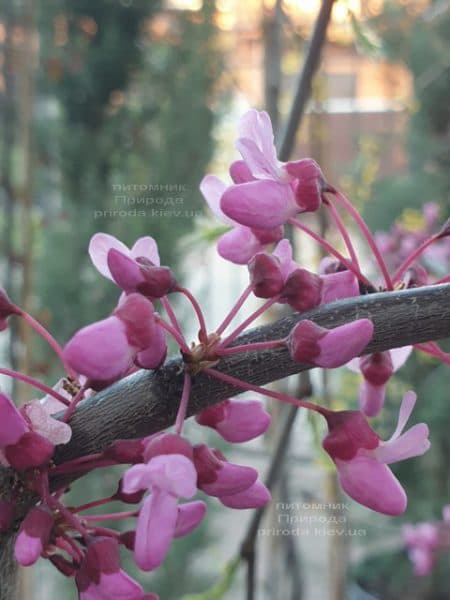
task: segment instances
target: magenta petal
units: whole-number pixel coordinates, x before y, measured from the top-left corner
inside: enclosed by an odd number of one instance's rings
[[[360,386],[359,397],[360,410],[364,413],[363,414],[369,417],[374,417],[378,415],[383,407],[385,399],[386,384],[378,385],[373,385],[367,381],[363,381]]]
[[[137,524],[134,552],[136,563],[142,570],[149,571],[158,567],[163,561],[168,551],[174,535],[176,523],[178,515],[177,504],[177,499],[172,495],[157,489],[155,489],[150,497],[146,499],[140,511]]]
[[[228,442],[237,443],[245,442],[263,434],[268,428],[271,421],[271,416],[265,411],[261,402],[257,400],[237,401],[231,400],[227,400],[204,411],[198,415],[197,420],[200,424],[209,426],[213,428]]]
[[[222,235],[219,239],[217,245],[217,249],[220,256],[225,259],[236,264],[247,264],[255,254],[264,249],[264,245],[260,242],[249,227],[239,225]]]
[[[93,380],[112,380],[121,376],[130,365],[134,353],[129,346],[125,326],[119,318],[113,316],[85,327],[75,334],[65,347],[64,352],[65,360],[74,370]]]
[[[244,491],[231,495],[218,497],[221,503],[230,508],[237,509],[244,509],[259,508],[265,506],[271,499],[271,494],[264,484],[258,479],[254,484]]]
[[[236,160],[230,165],[229,170],[230,175],[234,183],[243,183],[254,180],[254,178],[249,168],[244,160]]]
[[[50,537],[50,533],[53,526],[53,517],[48,509],[41,507],[35,507],[29,511],[22,523],[17,537],[15,543],[14,551],[16,560],[23,566],[29,566],[33,564],[38,560]]]
[[[52,457],[54,452],[54,445],[46,438],[33,431],[27,431],[16,444],[5,447],[4,452],[7,460],[11,466],[18,470],[24,470],[29,468],[42,466],[48,463]]]
[[[256,470],[250,467],[242,466],[227,462],[222,462],[222,466],[216,472],[216,479],[210,483],[204,483],[199,486],[206,494],[219,497],[234,494],[240,492],[250,487],[256,480],[258,475]]]
[[[129,255],[130,252],[127,246],[113,236],[103,233],[97,233],[91,238],[88,251],[91,259],[94,265],[101,274],[107,278],[112,279],[111,273],[110,273],[107,261],[107,257],[109,250],[114,249],[125,255]]]
[[[348,270],[321,276],[323,284],[322,291],[321,303],[324,304],[330,303],[340,299],[358,296],[360,295],[359,287],[357,278],[352,272]]]
[[[148,462],[148,470],[153,485],[160,489],[177,497],[190,498],[195,495],[197,488],[196,484],[197,480],[197,474],[193,462],[183,455],[179,454],[157,455]]]
[[[388,515],[395,516],[402,514],[406,510],[407,498],[404,490],[389,468],[374,458],[369,456],[360,455],[348,461],[336,460],[340,483],[344,491],[357,502],[377,512]]]
[[[292,191],[289,185],[269,180],[259,180],[242,184],[230,186],[224,193],[221,200],[221,208],[226,215],[243,225],[260,229],[271,229],[283,224],[291,217],[297,213],[299,209],[295,202]]]
[[[136,291],[138,285],[142,283],[144,279],[139,266],[134,259],[114,249],[112,249],[108,252],[107,259],[109,270],[114,281],[120,288],[126,292],[131,292]]]
[[[373,323],[368,319],[360,319],[332,329],[323,337],[318,341],[320,349],[320,355],[314,360],[314,364],[326,368],[334,368],[343,365],[356,356],[360,355],[373,336]]]
[[[220,202],[224,192],[227,188],[226,184],[217,177],[213,175],[206,175],[200,184],[200,190],[204,197],[210,209],[216,217],[226,224],[234,226],[235,222],[224,214],[220,207]]]
[[[147,464],[136,464],[126,470],[122,478],[122,491],[127,494],[132,494],[140,490],[147,489],[151,489],[152,483],[152,476]]]
[[[193,501],[195,502],[186,503],[178,506],[178,515],[176,523],[176,528],[174,534],[174,538],[185,536],[198,526],[205,516],[207,505],[202,501]]]
[[[386,442],[381,443],[379,447],[375,449],[374,453],[378,460],[384,463],[389,464],[424,454],[430,447],[430,443],[428,439],[429,431],[428,426],[423,423],[415,425],[406,432],[398,437]]]
[[[138,353],[137,356],[136,361],[138,365],[145,369],[157,369],[164,363],[167,353],[167,346],[165,332],[158,324],[154,329],[151,344],[144,350]]]
[[[112,573],[107,573],[101,572],[98,585],[92,582],[86,590],[80,592],[80,600],[143,600],[144,596],[144,592],[142,587],[126,573],[121,569]]]
[[[157,244],[153,238],[149,236],[145,236],[138,239],[134,244],[130,251],[130,256],[134,259],[144,257],[156,266],[160,266],[160,259]]]
[[[0,393],[0,448],[17,442],[28,429],[26,422],[9,397],[2,393]]]

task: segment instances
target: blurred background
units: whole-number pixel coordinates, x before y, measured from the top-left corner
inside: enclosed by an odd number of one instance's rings
[[[109,232],[130,245],[138,236],[151,235],[157,239],[163,264],[169,264],[200,298],[213,328],[246,284],[248,271],[217,258],[212,243],[219,225],[205,207],[197,186],[206,171],[226,177],[228,165],[235,157],[234,143],[238,118],[250,107],[268,110],[280,141],[321,0],[214,0],[0,0],[0,282],[14,300],[40,320],[62,344],[78,328],[111,312],[117,300],[117,289],[93,271],[86,249],[93,232]],[[376,232],[391,232],[384,252],[392,265],[397,264],[403,243],[413,245],[449,215],[450,2],[443,0],[336,0],[309,102],[299,128],[292,158],[311,156],[319,162],[328,180],[346,192]],[[402,392],[413,387],[420,397],[414,419],[430,424],[432,448],[424,457],[399,464],[394,470],[408,491],[409,507],[404,518],[391,519],[366,510],[341,496],[332,466],[321,450],[322,424],[302,414],[297,415],[277,489],[257,535],[257,599],[334,600],[355,599],[450,599],[450,562],[444,555],[430,576],[415,578],[401,539],[401,523],[440,519],[442,506],[450,502],[449,375],[437,361],[415,353],[389,387],[387,407],[373,425],[384,440],[392,434]],[[251,514],[221,509],[211,503],[208,518],[193,536],[175,541],[165,565],[154,574],[136,573],[126,555],[123,560],[130,573],[164,600],[177,600],[190,593],[197,599],[245,598],[245,565],[235,563]],[[50,351],[22,326],[15,323],[0,339],[1,362],[53,384],[61,373]],[[328,375],[313,373],[313,399],[337,408],[356,408],[359,377],[344,370]],[[43,562],[21,577],[21,599],[76,598],[73,585]],[[270,404],[274,422],[268,436],[234,450],[222,448],[231,461],[255,465],[265,474],[286,411]],[[94,494],[107,495],[115,486],[115,475],[104,471],[73,487],[74,503]],[[449,271],[449,245],[423,259],[438,279]],[[295,238],[298,261],[312,269],[322,256],[310,243]],[[32,391],[0,380],[19,403],[34,397]],[[181,302],[179,308],[187,334],[194,339],[195,327],[190,310]],[[324,520],[340,517],[346,534],[337,536]],[[329,225],[321,214],[310,222],[326,232]],[[205,439],[205,433],[188,423],[191,439]],[[277,385],[294,392],[301,384],[295,379]],[[209,443],[222,447],[211,433]]]

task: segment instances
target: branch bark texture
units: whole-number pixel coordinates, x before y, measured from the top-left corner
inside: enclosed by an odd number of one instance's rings
[[[158,371],[139,371],[80,403],[71,421],[73,433],[71,441],[58,449],[55,459],[57,464],[85,455],[101,451],[116,439],[141,437],[163,430],[174,423],[180,399],[183,379],[181,358],[170,360]],[[375,328],[374,337],[366,349],[367,353],[450,337],[450,283],[402,291],[378,293],[343,300],[300,314],[296,313],[272,324],[254,329],[240,336],[235,343],[241,344],[285,338],[296,323],[306,318],[330,329],[359,318],[371,318]],[[244,352],[222,359],[215,369],[257,385],[263,385],[313,367],[293,362],[285,348],[272,350]],[[194,379],[188,412],[190,416],[243,390],[200,372]]]

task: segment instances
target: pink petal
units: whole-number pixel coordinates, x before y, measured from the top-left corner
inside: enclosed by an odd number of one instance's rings
[[[244,114],[240,120],[238,131],[238,141],[235,145],[255,178],[277,178],[278,163],[273,140],[273,131],[269,115],[265,111],[259,112],[253,109]]]
[[[49,440],[55,445],[67,443],[71,438],[72,432],[70,425],[59,420],[52,418],[51,416],[40,402],[36,401],[25,405],[24,410],[31,423],[33,430]]]
[[[214,428],[226,441],[237,443],[245,442],[261,435],[268,429],[271,421],[270,415],[265,411],[261,402],[257,400],[237,401],[227,400],[201,412],[196,418],[198,423]]]
[[[113,280],[120,288],[126,292],[131,292],[136,291],[137,286],[142,283],[144,279],[139,266],[134,259],[112,248],[108,253],[107,258],[108,268]]]
[[[134,552],[136,564],[144,571],[149,571],[158,567],[163,561],[168,551],[174,535],[178,515],[177,504],[177,499],[172,495],[157,489],[155,489],[152,494],[144,503],[140,511],[137,524]]]
[[[157,244],[153,238],[149,236],[145,236],[138,239],[134,244],[130,252],[130,256],[134,259],[141,257],[145,258],[152,262],[156,266],[160,266],[160,259]]]
[[[277,245],[273,251],[272,255],[278,258],[280,262],[280,266],[284,281],[291,273],[298,268],[298,266],[293,259],[292,247],[288,239],[282,239]]]
[[[404,347],[392,349],[389,351],[391,356],[392,364],[393,364],[394,372],[400,369],[404,365],[406,361],[409,357],[413,349],[413,346],[406,346]]]
[[[153,487],[156,487],[177,497],[190,498],[195,495],[197,488],[196,484],[197,480],[197,474],[193,462],[183,455],[177,454],[170,454],[168,455],[160,455],[152,458],[148,464],[148,469]]]
[[[225,214],[242,225],[259,229],[271,229],[283,224],[299,210],[295,202],[292,191],[289,185],[269,180],[260,180],[247,183],[230,186],[224,193],[221,200],[221,208]]]
[[[113,316],[82,328],[76,333],[64,348],[64,357],[68,364],[76,371],[93,380],[112,380],[121,376],[129,368],[134,353],[129,345],[126,333],[126,327],[119,318]]]
[[[28,429],[26,422],[9,397],[2,393],[0,393],[0,446],[2,447],[17,443],[22,436]]]
[[[45,465],[49,462],[53,455],[54,451],[54,444],[34,431],[27,431],[16,444],[5,447],[5,456],[10,465],[19,470],[24,470],[33,467],[37,467]]]
[[[321,305],[333,302],[340,299],[359,296],[360,294],[357,277],[349,270],[321,276],[323,284],[322,289]]]
[[[22,523],[17,537],[15,543],[14,552],[16,560],[23,566],[29,566],[33,564],[38,560],[50,537],[50,533],[54,525],[53,517],[49,510],[43,507],[35,507],[29,511]]]
[[[152,488],[152,475],[147,464],[136,464],[126,470],[122,478],[122,491],[127,494],[132,494],[140,490]]]
[[[216,217],[217,217],[224,223],[232,226],[236,224],[235,222],[224,214],[220,207],[220,202],[224,192],[227,188],[226,184],[222,182],[219,178],[213,175],[206,175],[200,184],[200,190],[204,197],[210,209]]]
[[[409,552],[409,557],[414,567],[414,574],[417,576],[426,576],[432,573],[433,568],[435,563],[434,555],[432,551],[425,547],[414,547]]]
[[[319,340],[320,354],[315,360],[316,365],[327,368],[332,368],[344,365],[352,358],[362,353],[373,336],[373,323],[368,319],[360,319],[353,322],[331,329],[324,337]]]
[[[405,492],[397,479],[386,465],[369,456],[360,455],[349,461],[336,460],[336,464],[340,483],[344,491],[357,502],[377,512],[388,515],[395,516],[402,514],[406,510],[407,500]]]
[[[327,368],[333,368],[344,365],[353,357],[359,355],[367,345],[373,334],[373,323],[368,319],[362,319],[328,330],[306,319],[299,322],[292,331],[289,337],[289,348],[293,360]]]
[[[399,436],[402,432],[405,426],[411,415],[417,400],[417,396],[414,392],[410,390],[404,394],[400,407],[398,420],[396,428],[393,434],[389,440],[393,440]]]
[[[361,384],[359,394],[359,400],[360,410],[368,417],[374,417],[378,415],[383,407],[385,399],[386,384],[378,385],[374,385],[365,380]]]
[[[186,503],[178,506],[178,514],[174,536],[176,538],[184,536],[188,534],[200,524],[204,517],[206,512],[206,504],[202,501],[193,501],[195,502]]]
[[[229,170],[230,175],[234,183],[243,183],[254,180],[254,178],[249,168],[244,160],[236,160],[230,165]]]
[[[167,353],[167,346],[165,332],[159,325],[154,328],[151,345],[137,354],[136,363],[141,367],[145,369],[157,369],[164,363]]]
[[[220,237],[217,244],[217,249],[220,256],[225,259],[236,264],[247,264],[255,254],[263,250],[264,246],[257,238],[249,227],[238,225]]]
[[[265,506],[271,499],[271,494],[264,484],[258,479],[251,487],[243,491],[233,495],[219,497],[220,502],[229,508],[238,509],[242,509],[259,508]]]
[[[107,257],[109,250],[113,248],[127,256],[131,253],[127,246],[113,236],[103,233],[97,233],[91,238],[88,251],[92,262],[99,272],[106,277],[112,280],[107,261]]]
[[[413,457],[422,455],[429,449],[431,444],[428,439],[429,431],[428,426],[423,423],[415,425],[406,432],[399,436],[389,441],[380,444],[380,446],[373,451],[379,461],[388,464],[398,462]]]
[[[145,596],[142,587],[126,573],[122,570],[111,573],[101,573],[99,584],[91,583],[88,588],[80,593],[80,600],[143,600]]]
[[[199,484],[199,488],[207,494],[211,496],[215,496],[220,497],[224,495],[229,495],[237,493],[249,488],[256,480],[258,475],[256,470],[250,467],[242,466],[227,462],[223,462],[221,467],[216,473],[216,479],[210,483]]]

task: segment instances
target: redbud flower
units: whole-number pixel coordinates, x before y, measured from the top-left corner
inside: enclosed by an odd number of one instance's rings
[[[425,576],[431,573],[436,561],[436,553],[439,548],[440,540],[439,529],[437,524],[429,523],[421,523],[415,526],[408,524],[404,525],[402,532],[404,542],[408,549],[408,556],[413,564],[415,576]]]
[[[158,368],[166,356],[166,345],[164,335],[159,331],[160,327],[156,322],[152,303],[139,294],[129,294],[119,305],[112,316],[87,326],[78,331],[67,344],[64,350],[65,361],[76,371],[95,381],[107,381],[116,379],[124,375],[136,359],[140,365],[146,368]]]
[[[39,506],[30,510],[22,522],[15,543],[14,551],[16,560],[23,566],[29,566],[35,563],[39,558],[49,541],[54,521],[50,510],[44,506]]]
[[[79,594],[80,600],[109,600],[113,598],[121,598],[129,600],[157,600],[157,596],[153,594],[145,594],[142,587],[120,568],[118,542],[110,537],[96,537],[89,543],[86,554],[75,579]]]
[[[89,252],[92,262],[101,274],[113,281],[128,294],[135,292],[140,293],[149,298],[159,298],[174,290],[176,283],[173,275],[170,269],[166,267],[160,267],[160,261],[156,242],[149,236],[138,239],[130,250],[121,242],[112,236],[104,233],[97,233],[90,239]]]
[[[212,175],[206,175],[200,185],[200,190],[205,198],[210,209],[219,220],[233,228],[220,237],[217,243],[217,249],[220,256],[236,264],[247,264],[255,254],[262,251],[269,244],[279,241],[283,235],[283,227],[262,230],[241,225],[224,214],[220,207],[220,201],[227,187],[220,179]],[[240,183],[254,179],[243,161],[235,161],[230,167],[230,173],[234,183]]]
[[[395,432],[388,441],[383,442],[370,427],[362,413],[358,411],[342,411],[324,415],[328,422],[329,432],[323,442],[323,446],[336,465],[341,486],[348,495],[361,504],[381,513],[394,516],[401,514],[406,510],[407,498],[404,490],[387,465],[393,463],[424,454],[430,447],[427,424],[422,423],[415,425],[407,431],[402,433],[415,405],[416,399],[414,392],[406,392],[400,408],[398,422]]]
[[[250,110],[240,119],[237,147],[254,179],[230,186],[223,192],[220,203],[222,211],[229,217],[242,225],[264,229],[271,229],[279,226],[298,213],[317,210],[320,205],[323,192],[326,188],[323,176],[317,164],[310,159],[286,163],[278,162],[273,141],[273,131],[268,113]]]
[[[19,470],[40,466],[47,463],[53,454],[54,449],[54,445],[51,440],[32,430],[32,424],[29,424],[22,414],[14,405],[7,395],[0,393],[0,448],[4,457],[3,462],[10,465]]]
[[[373,336],[373,323],[368,319],[360,319],[332,329],[322,327],[306,319],[299,322],[292,330],[288,338],[287,343],[292,359],[297,362],[304,363],[326,368],[333,368],[341,366],[357,355],[361,354]]]
[[[152,570],[158,567],[164,559],[169,549],[171,541],[175,535],[178,517],[178,498],[191,498],[197,491],[196,483],[197,475],[192,461],[182,454],[162,454],[151,458],[147,464],[134,465],[123,476],[123,491],[128,494],[144,489],[149,489],[151,493],[144,502],[139,512],[134,549],[136,564],[144,570]]]
[[[220,451],[208,448],[205,444],[201,444],[194,447],[194,461],[198,476],[197,486],[208,495],[217,497],[234,495],[247,489],[256,482],[258,474],[256,470],[250,467],[233,464],[227,461]]]
[[[237,443],[248,441],[261,435],[268,429],[271,421],[270,415],[265,411],[261,402],[257,400],[253,400],[237,401],[228,399],[204,410],[196,416],[196,420],[199,424],[213,428],[227,441]]]

